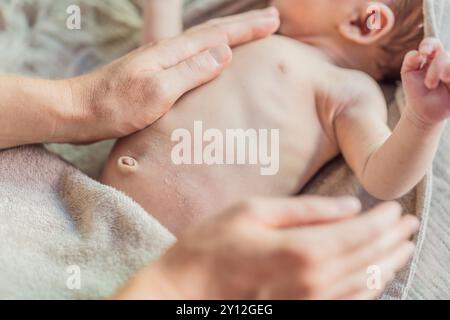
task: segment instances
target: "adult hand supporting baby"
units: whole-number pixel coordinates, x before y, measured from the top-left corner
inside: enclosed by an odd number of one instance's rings
[[[276,9],[268,8],[229,17],[217,19],[191,29],[180,36],[151,45],[144,46],[93,73],[76,78],[58,81],[42,80],[0,75],[0,149],[24,144],[58,142],[85,143],[125,136],[147,127],[164,115],[183,94],[217,77],[231,61],[232,53],[230,48],[268,36],[279,28],[279,16]]]
[[[221,215],[213,217],[192,228],[157,262],[138,273],[115,297],[119,299],[368,299],[377,297],[398,270],[406,264],[415,248],[408,240],[418,227],[417,219],[410,216],[401,217],[401,207],[395,203],[382,204],[364,215],[357,216],[360,210],[360,203],[354,198],[340,198],[303,197],[291,199],[259,199],[244,203]],[[371,272],[381,277],[370,285]]]

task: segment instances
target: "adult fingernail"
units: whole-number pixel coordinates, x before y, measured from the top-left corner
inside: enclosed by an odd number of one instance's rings
[[[221,45],[221,46],[210,49],[210,53],[216,62],[220,65],[227,61],[228,60],[230,56],[231,50],[227,45]]]
[[[410,242],[407,242],[404,246],[404,250],[405,250],[407,255],[409,256],[413,255],[414,252],[416,247],[414,243],[409,241]]]
[[[388,212],[390,214],[395,214],[396,219],[400,219],[402,215],[403,209],[402,205],[399,202],[395,201],[388,201],[390,202],[385,202],[380,205],[383,208],[384,212]]]
[[[361,205],[360,200],[354,197],[342,197],[338,199],[338,203],[341,209],[344,210],[352,210],[356,211],[361,209]]]
[[[273,16],[278,16],[279,14],[278,10],[274,7],[273,6],[268,8],[267,7],[264,11],[263,9],[264,15],[272,17]]]
[[[410,221],[410,225],[411,231],[412,232],[414,233],[418,231],[420,227],[420,222],[416,217],[412,217]]]

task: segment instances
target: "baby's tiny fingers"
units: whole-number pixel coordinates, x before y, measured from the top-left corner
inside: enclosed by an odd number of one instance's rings
[[[441,60],[441,55],[438,55],[431,63],[428,68],[425,78],[424,83],[426,87],[430,90],[434,90],[435,89],[439,86],[440,80],[440,67],[442,63]]]
[[[430,38],[425,38],[421,43],[419,47],[419,51],[421,55],[422,54],[426,56],[430,56],[434,57],[437,54],[443,50],[443,46],[440,40],[436,38],[428,37]]]
[[[415,50],[408,52],[405,56],[402,67],[401,74],[405,74],[409,72],[416,71],[420,69],[422,64],[424,60],[423,56],[419,54],[418,50]]]
[[[438,64],[439,76],[440,80],[446,84],[450,84],[450,56],[447,52],[443,52],[439,55],[437,63]]]
[[[441,81],[447,84],[450,83],[450,58],[449,54],[443,51],[436,56],[436,57],[431,63],[428,69],[424,82],[426,87],[430,90],[436,89]]]

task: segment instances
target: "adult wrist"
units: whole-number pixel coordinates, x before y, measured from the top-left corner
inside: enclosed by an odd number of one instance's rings
[[[80,77],[57,81],[56,85],[60,90],[65,92],[66,102],[60,105],[58,116],[58,124],[57,129],[52,139],[52,142],[66,142],[77,143],[88,142],[96,140],[94,129],[96,125],[92,110],[93,94],[96,90],[90,75]]]
[[[168,280],[167,282],[165,273],[161,268],[160,262],[157,262],[143,269],[127,282],[127,284],[116,293],[112,298],[115,300],[174,300],[182,298],[181,294],[174,289]]]

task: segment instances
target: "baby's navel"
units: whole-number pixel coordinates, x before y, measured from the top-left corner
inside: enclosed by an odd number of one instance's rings
[[[131,157],[127,156],[123,156],[118,159],[118,167],[121,172],[127,173],[136,172],[139,166],[137,160]]]

